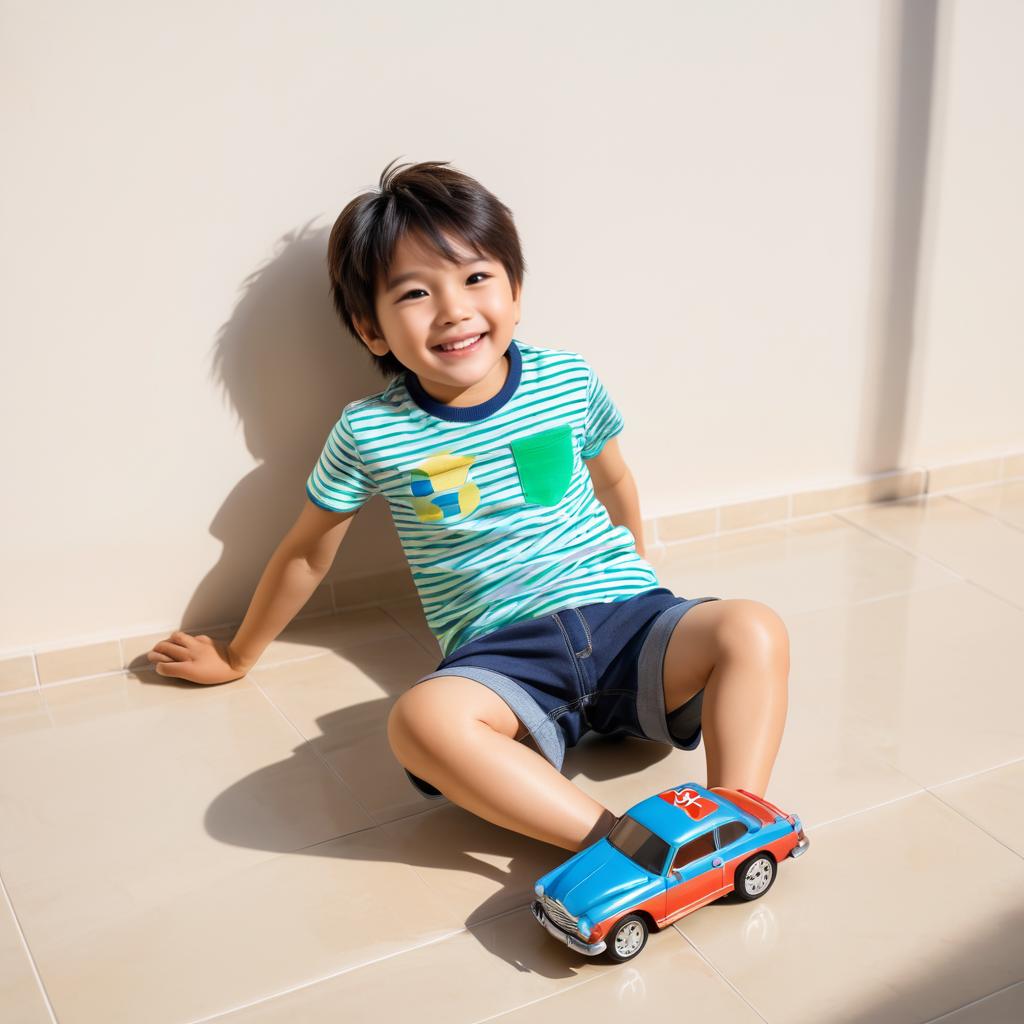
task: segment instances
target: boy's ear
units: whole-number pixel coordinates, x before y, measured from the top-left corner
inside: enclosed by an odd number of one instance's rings
[[[382,356],[388,353],[390,349],[386,341],[381,337],[374,335],[368,320],[354,316],[353,321],[360,339],[370,350],[374,355]]]

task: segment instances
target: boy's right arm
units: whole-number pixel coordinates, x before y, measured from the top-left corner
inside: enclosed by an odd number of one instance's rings
[[[154,646],[147,655],[158,674],[208,684],[232,681],[242,677],[255,665],[264,650],[306,603],[331,566],[355,512],[335,513],[316,505],[307,498],[299,517],[276,549],[262,575],[243,621],[229,644],[203,635],[195,636],[179,631]]]

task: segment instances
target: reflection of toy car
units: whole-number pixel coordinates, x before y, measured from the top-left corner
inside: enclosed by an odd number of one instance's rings
[[[733,890],[746,900],[757,899],[772,886],[780,859],[803,855],[809,844],[799,818],[742,789],[705,788],[691,782],[648,798],[630,808],[604,838],[576,854],[537,881],[532,909],[537,920],[553,935],[580,953],[594,956],[604,952],[611,961],[622,962],[635,956],[644,948],[650,928],[661,928]]]

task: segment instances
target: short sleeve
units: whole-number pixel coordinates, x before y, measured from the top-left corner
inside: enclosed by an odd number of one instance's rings
[[[622,431],[624,426],[624,419],[594,370],[587,364],[589,378],[587,396],[587,408],[584,441],[581,454],[584,459],[589,459],[597,456],[608,440]]]
[[[346,408],[328,436],[318,461],[307,480],[306,489],[309,499],[319,506],[334,512],[347,512],[357,510],[379,491],[379,487],[369,475],[360,455],[350,424]]]

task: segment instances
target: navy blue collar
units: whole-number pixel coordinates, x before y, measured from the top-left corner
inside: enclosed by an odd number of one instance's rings
[[[409,370],[405,371],[405,383],[410,396],[417,405],[435,417],[449,421],[470,422],[482,420],[496,412],[509,402],[517,389],[521,378],[522,357],[515,339],[512,339],[506,353],[510,366],[506,381],[499,392],[486,402],[472,406],[456,407],[440,402],[428,394],[423,388],[416,375]]]

